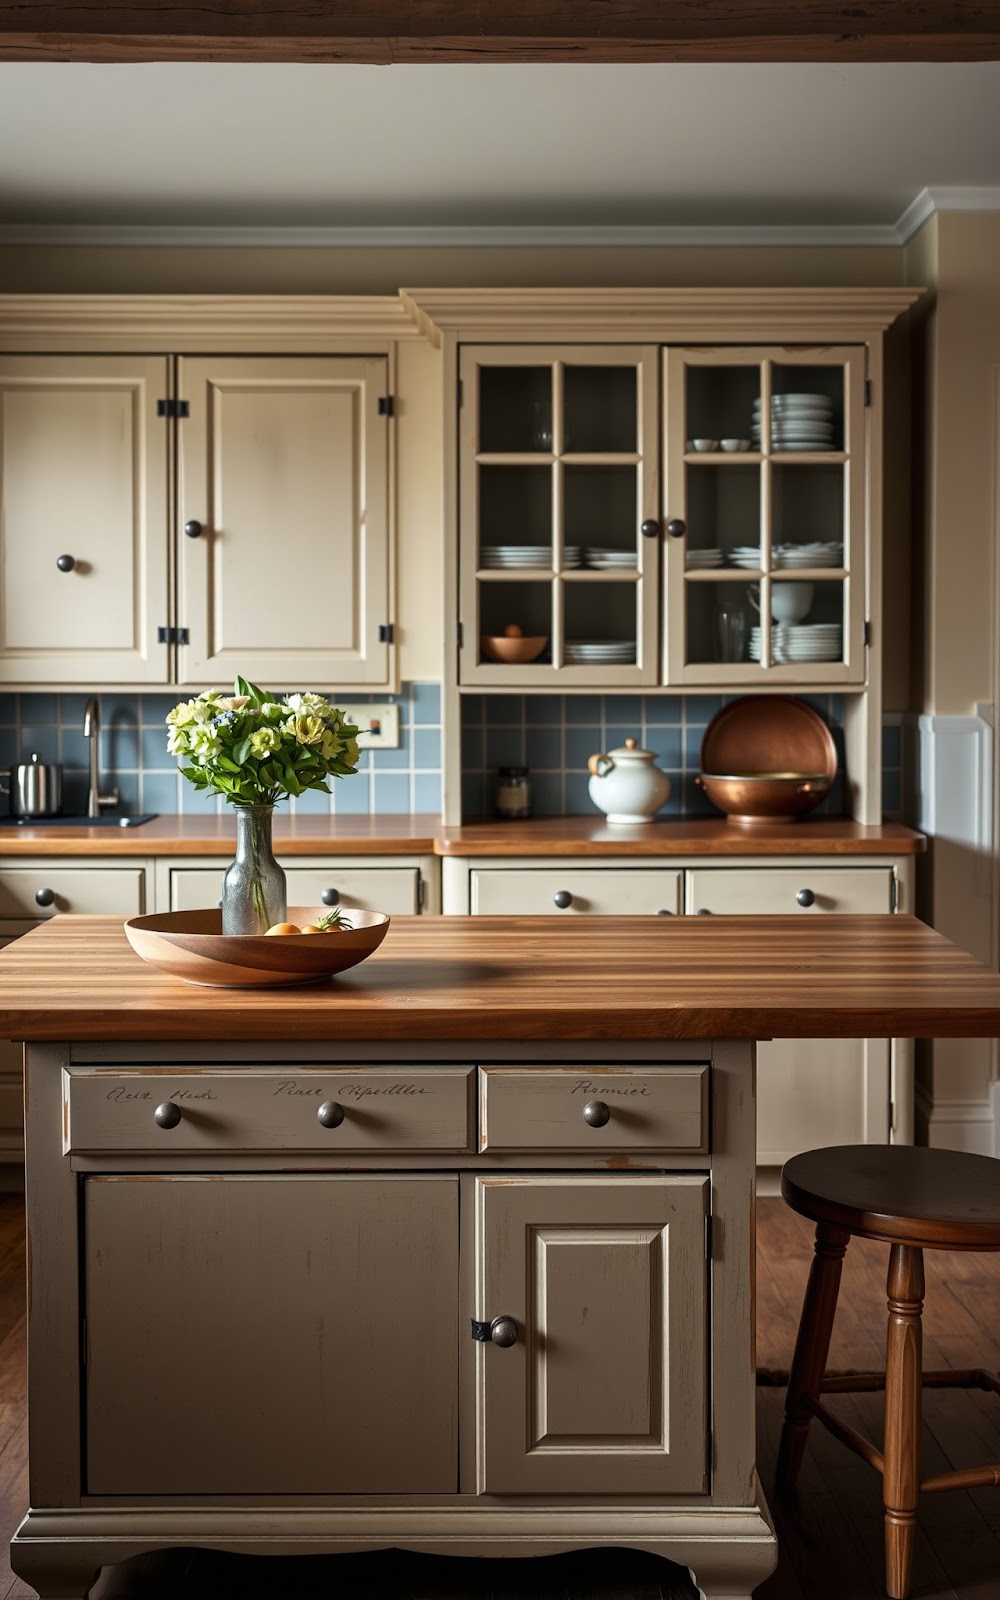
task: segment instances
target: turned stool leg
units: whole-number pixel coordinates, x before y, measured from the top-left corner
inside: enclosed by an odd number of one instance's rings
[[[922,1339],[921,1317],[924,1292],[923,1252],[918,1248],[895,1244],[891,1248],[887,1282],[888,1318],[886,1367],[884,1477],[886,1587],[891,1600],[905,1600],[909,1592],[920,1478]]]
[[[826,1366],[840,1284],[842,1265],[850,1235],[846,1230],[820,1222],[815,1233],[814,1256],[806,1289],[787,1392],[785,1418],[778,1454],[776,1480],[779,1490],[790,1491],[794,1486],[803,1457],[811,1414],[804,1402],[818,1396]]]

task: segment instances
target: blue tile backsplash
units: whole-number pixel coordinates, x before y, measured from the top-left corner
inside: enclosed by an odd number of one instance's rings
[[[400,749],[363,751],[357,775],[331,782],[333,796],[313,792],[284,804],[292,814],[347,814],[441,812],[441,693],[437,683],[405,683],[399,696],[349,694],[351,704],[398,702],[400,710]],[[198,794],[178,773],[174,758],[167,754],[165,715],[186,693],[180,690],[171,694],[105,694],[100,696],[102,787],[118,786],[122,809],[187,814],[222,809],[222,800]],[[0,694],[0,766],[27,759],[36,751],[43,761],[61,761],[64,769],[64,812],[82,813],[86,810],[88,747],[81,731],[86,694]]]

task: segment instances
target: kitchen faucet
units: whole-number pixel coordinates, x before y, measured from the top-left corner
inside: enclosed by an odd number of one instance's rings
[[[116,786],[109,795],[100,795],[99,754],[100,718],[97,698],[91,698],[86,702],[83,724],[83,734],[90,741],[89,756],[89,775],[87,816],[91,818],[98,817],[102,807],[118,806],[119,794]]]

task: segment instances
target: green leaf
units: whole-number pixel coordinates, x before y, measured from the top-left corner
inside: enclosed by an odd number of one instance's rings
[[[248,736],[233,748],[233,759],[238,767],[242,767],[249,757],[251,749],[251,741]]]

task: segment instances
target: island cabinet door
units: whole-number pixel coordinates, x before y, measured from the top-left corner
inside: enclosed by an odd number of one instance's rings
[[[96,1177],[85,1182],[86,1402],[86,1487],[92,1495],[455,1493],[457,1482],[458,1187],[455,1175]]]
[[[479,1491],[494,1494],[699,1494],[707,1492],[707,1280],[705,1244],[709,1181],[704,1175],[552,1176],[485,1177],[476,1180],[477,1268],[476,1382]]]

